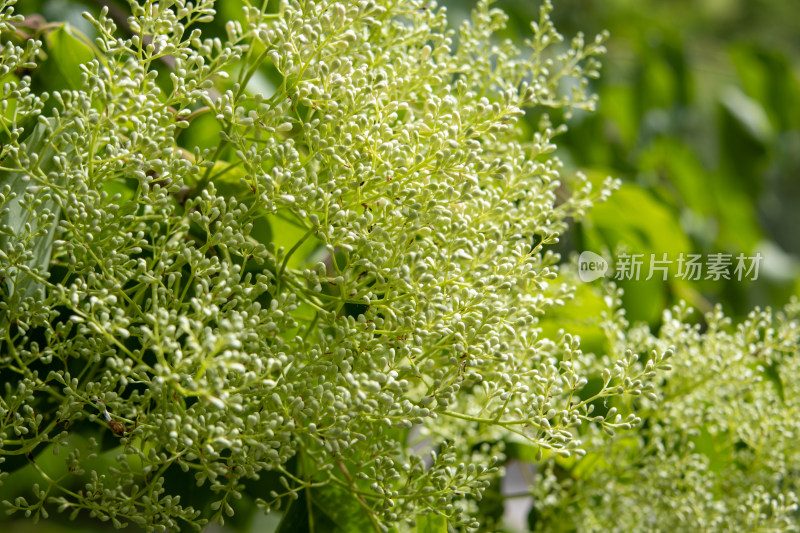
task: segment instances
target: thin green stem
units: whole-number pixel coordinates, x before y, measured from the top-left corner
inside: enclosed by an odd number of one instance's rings
[[[278,292],[280,292],[281,282],[282,278],[287,266],[289,261],[292,256],[308,238],[316,232],[316,228],[311,228],[299,239],[289,251],[284,258],[277,276],[277,282]]]

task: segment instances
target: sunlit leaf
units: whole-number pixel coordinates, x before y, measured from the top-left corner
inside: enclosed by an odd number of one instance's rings
[[[730,85],[722,93],[720,99],[722,104],[742,125],[755,139],[765,144],[770,143],[775,134],[767,114],[761,104],[749,97],[736,87]]]
[[[430,513],[432,514],[422,515],[416,519],[417,525],[417,533],[447,533],[447,522],[445,517],[441,515]]]
[[[315,518],[321,514],[329,519],[335,526],[325,530],[333,533],[358,533],[372,531],[372,525],[370,519],[362,505],[358,502],[353,494],[339,487],[331,484],[315,488],[311,492],[315,513]]]
[[[4,205],[3,215],[0,219],[0,225],[7,225],[17,238],[28,238],[27,236],[36,234],[40,229],[37,213],[48,211],[55,217],[43,234],[39,234],[34,237],[33,257],[27,261],[26,266],[35,271],[43,272],[47,270],[50,260],[55,232],[61,212],[59,205],[50,197],[37,206],[35,212],[24,209],[21,203],[22,197],[33,183],[22,173],[2,171],[0,175],[0,186],[9,185],[15,197]],[[50,143],[50,135],[46,126],[39,122],[25,143],[26,152],[39,154],[38,166],[41,173],[47,174],[51,170],[54,150]],[[30,296],[43,287],[42,283],[28,275],[21,275],[15,279],[5,278],[10,297],[17,293],[19,298]],[[10,238],[6,235],[0,235],[0,248],[8,249]],[[45,192],[40,190],[38,194]]]
[[[82,88],[82,78],[80,65],[93,60],[93,54],[90,48],[79,39],[70,33],[70,26],[66,25],[47,34],[49,61],[62,76],[72,90]]]

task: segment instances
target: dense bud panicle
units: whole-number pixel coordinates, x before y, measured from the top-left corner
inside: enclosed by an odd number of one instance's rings
[[[283,1],[274,13],[250,7],[224,27],[225,37],[207,38],[197,26],[214,18],[213,0],[132,3],[124,32],[104,9],[90,20],[94,41],[65,26],[93,56],[79,66],[79,86],[47,95],[32,93],[30,78],[10,75],[42,61],[42,42],[1,43],[4,142],[0,175],[0,459],[30,456],[45,489],[7,503],[12,510],[45,518],[50,507],[161,532],[225,519],[247,484],[260,478],[276,480],[256,496],[265,510],[286,510],[298,497],[337,502],[365,518],[365,529],[410,528],[421,516],[443,515],[454,528],[477,529],[476,506],[486,488],[501,475],[507,442],[530,447],[549,460],[581,457],[597,443],[642,423],[634,409],[658,397],[654,378],[670,369],[671,344],[683,351],[683,337],[630,335],[612,286],[603,318],[608,353],[583,353],[579,336],[542,327],[543,316],[572,299],[577,280],[550,249],[570,217],[579,217],[617,185],[612,179],[594,188],[583,175],[562,176],[553,138],[565,129],[550,118],[594,107],[586,84],[596,74],[605,36],[564,44],[550,21],[548,0],[523,47],[494,37],[507,21],[503,12],[482,1],[457,31],[448,26],[445,9],[405,2]],[[211,146],[186,144],[180,137],[196,132],[198,119],[219,131]],[[202,508],[181,501],[180,479],[195,483],[209,504]],[[11,0],[0,0],[0,31],[17,36]],[[56,453],[58,465],[49,473],[34,457]],[[618,402],[603,416],[592,411],[602,402]]]

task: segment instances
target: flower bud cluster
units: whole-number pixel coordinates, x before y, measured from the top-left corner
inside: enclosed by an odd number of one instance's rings
[[[105,10],[88,18],[96,32],[94,59],[81,65],[82,87],[52,93],[52,110],[44,112],[45,95],[33,95],[27,78],[4,84],[4,101],[16,105],[15,115],[0,117],[9,135],[0,182],[3,300],[0,304],[0,366],[5,382],[0,409],[0,455],[26,456],[66,449],[67,479],[40,472],[47,489],[11,505],[22,513],[46,513],[46,504],[156,531],[229,517],[246,481],[270,474],[279,480],[259,498],[265,509],[283,509],[321,487],[347,495],[377,531],[436,512],[455,526],[476,530],[475,504],[500,472],[504,441],[516,440],[567,459],[587,453],[581,437],[588,426],[613,434],[642,422],[632,411],[592,413],[599,399],[652,395],[652,375],[666,366],[669,350],[644,351],[613,348],[601,365],[570,332],[545,333],[541,318],[573,297],[574,283],[559,276],[558,257],[547,249],[566,227],[566,218],[580,216],[615,185],[610,181],[594,191],[585,177],[562,177],[553,139],[564,130],[543,115],[532,133],[524,134],[526,113],[591,108],[586,79],[595,75],[603,37],[587,45],[581,36],[561,51],[546,1],[526,47],[495,39],[507,18],[483,1],[457,32],[448,26],[445,9],[399,2],[285,1],[274,14],[250,7],[225,26],[225,37],[205,38],[197,25],[213,18],[212,0],[132,3],[127,39]],[[181,136],[199,116],[212,117],[220,133],[215,147],[185,146]],[[0,70],[5,73],[36,60],[39,42],[2,47]],[[195,483],[209,498],[210,517],[181,501],[174,478]],[[277,73],[280,83],[270,95],[256,91],[265,72]],[[117,459],[110,465],[92,459],[111,450]],[[0,28],[10,29],[11,11],[3,7]],[[303,235],[287,243],[286,223]]]
[[[532,480],[531,490],[537,515],[567,517],[568,525],[588,531],[617,531],[644,530],[709,531],[796,531],[800,512],[800,486],[796,474],[799,458],[796,443],[800,422],[795,412],[800,402],[800,390],[794,377],[800,370],[800,302],[795,298],[780,311],[755,309],[737,326],[717,307],[697,321],[685,303],[664,312],[660,331],[655,335],[646,327],[632,328],[621,342],[635,350],[661,350],[668,345],[675,347],[662,383],[636,399],[637,416],[645,420],[635,439],[621,433],[609,439],[607,435],[586,433],[584,464],[571,465],[557,459],[545,461]],[[554,522],[541,519],[533,530],[555,531]],[[612,406],[603,417],[622,419]],[[658,366],[657,357],[647,359],[645,369]],[[559,473],[559,468],[567,468],[568,474]]]

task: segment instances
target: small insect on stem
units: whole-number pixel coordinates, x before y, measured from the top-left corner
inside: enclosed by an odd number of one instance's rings
[[[107,409],[104,406],[101,414],[108,424],[113,433],[119,436],[124,436],[126,429],[126,427],[124,423],[112,419]]]
[[[125,425],[121,422],[114,420],[108,422],[111,429],[113,433],[119,436],[124,436],[126,429]]]

